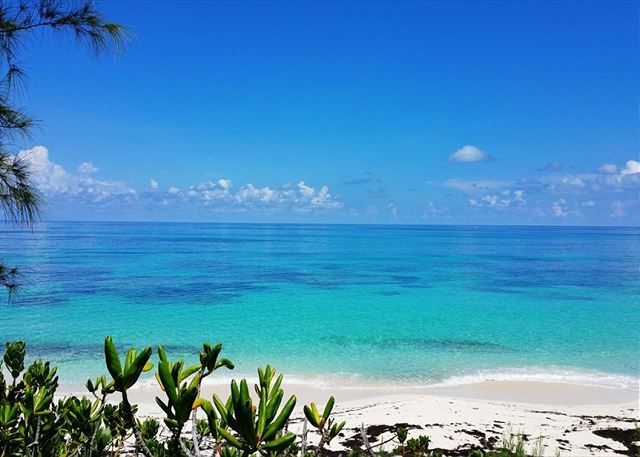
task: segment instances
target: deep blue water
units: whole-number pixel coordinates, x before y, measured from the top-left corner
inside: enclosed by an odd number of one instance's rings
[[[102,223],[49,223],[31,231],[0,231],[0,250],[6,263],[22,266],[27,284],[12,303],[0,305],[0,339],[26,339],[31,354],[48,358],[58,365],[63,381],[76,382],[103,372],[102,340],[109,333],[123,346],[165,344],[173,357],[196,352],[201,341],[225,342],[225,352],[243,374],[269,361],[290,375],[313,379],[344,378],[378,382],[408,382],[425,384],[486,378],[561,379],[613,385],[629,384],[637,379],[640,366],[640,228],[280,225]]]

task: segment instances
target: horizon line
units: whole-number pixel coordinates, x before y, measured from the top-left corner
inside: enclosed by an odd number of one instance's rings
[[[290,222],[276,221],[272,222],[222,221],[183,221],[151,220],[151,221],[139,220],[58,220],[54,219],[41,222],[35,225],[43,225],[49,223],[86,223],[119,224],[189,224],[212,225],[288,225],[311,226],[402,226],[461,227],[523,227],[558,228],[632,228],[639,229],[640,225],[559,225],[537,224],[517,224],[457,223],[421,223],[377,222]]]

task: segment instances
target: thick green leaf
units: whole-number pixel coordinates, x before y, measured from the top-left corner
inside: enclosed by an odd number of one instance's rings
[[[258,420],[256,432],[256,439],[260,440],[264,431],[267,420],[267,411],[266,413],[267,405],[267,395],[265,390],[261,391],[261,396],[259,404],[258,415]]]
[[[261,448],[263,450],[275,452],[279,452],[282,451],[291,445],[296,439],[296,435],[292,433],[288,433],[280,437],[270,441],[263,445]]]
[[[242,445],[240,441],[229,432],[223,428],[219,427],[218,429],[218,433],[231,445],[239,449],[242,449]]]
[[[319,418],[315,415],[309,406],[306,405],[303,407],[303,411],[305,415],[308,420],[314,427],[319,428],[320,426]]]
[[[265,431],[263,438],[265,441],[269,440],[275,436],[277,432],[281,430],[284,426],[290,415],[296,403],[296,397],[292,396],[285,405],[282,409],[280,413],[274,421],[269,425]]]
[[[332,396],[331,395],[327,403],[323,412],[323,416],[322,416],[325,422],[329,417],[333,408],[335,401],[334,397]]]
[[[122,374],[122,370],[120,360],[116,349],[112,339],[109,335],[105,339],[104,349],[107,368],[117,386],[121,383]]]
[[[166,360],[159,362],[158,369],[158,374],[161,381],[163,387],[169,399],[170,403],[175,405],[177,401],[176,387],[172,376],[170,371],[169,364]]]
[[[181,382],[183,381],[195,373],[200,370],[201,366],[200,364],[195,364],[183,370],[180,374],[178,381]]]
[[[147,364],[150,357],[152,353],[152,349],[149,347],[147,347],[129,363],[125,370],[123,381],[124,388],[127,389],[134,385],[137,380]]]
[[[278,389],[275,394],[274,393],[269,401],[267,406],[266,411],[267,422],[270,422],[274,418],[281,403],[284,393],[283,389]]]

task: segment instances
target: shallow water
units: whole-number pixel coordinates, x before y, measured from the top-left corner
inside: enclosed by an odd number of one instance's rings
[[[6,340],[22,338],[28,342],[30,354],[43,356],[58,365],[63,382],[76,382],[103,372],[102,338],[110,333],[121,346],[165,344],[173,357],[196,353],[201,341],[224,342],[226,355],[234,361],[240,374],[251,373],[259,365],[270,362],[288,374],[304,379],[431,384],[491,379],[550,379],[616,386],[636,384],[640,367],[640,279],[640,228],[280,225],[103,223],[49,223],[33,231],[1,231],[0,248],[6,263],[21,265],[28,283],[12,303],[0,305],[0,338]]]

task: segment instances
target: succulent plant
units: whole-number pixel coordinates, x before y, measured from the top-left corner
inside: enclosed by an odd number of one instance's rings
[[[271,454],[280,452],[288,447],[295,441],[296,437],[293,433],[285,433],[284,429],[296,403],[296,396],[291,396],[281,409],[280,407],[284,394],[281,386],[282,378],[281,374],[272,385],[275,370],[269,365],[264,369],[258,369],[259,383],[255,385],[255,390],[259,398],[258,405],[254,404],[249,392],[248,384],[245,379],[241,380],[239,385],[234,379],[231,383],[231,396],[226,405],[215,395],[214,401],[223,421],[235,434],[231,433],[227,428],[218,425],[218,433],[229,445],[242,451],[244,456],[259,452],[263,454]]]
[[[138,354],[136,348],[130,348],[127,352],[125,358],[124,369],[122,366],[121,361],[112,338],[108,335],[105,339],[104,347],[105,357],[107,368],[113,379],[115,390],[123,392],[134,385],[137,381],[142,372],[150,371],[153,365],[148,362],[153,350],[149,346]]]
[[[284,403],[283,376],[269,365],[258,370],[258,380],[251,395],[247,380],[231,381],[231,395],[224,402],[215,394],[210,401],[199,397],[202,380],[220,368],[233,369],[235,365],[228,359],[220,357],[222,345],[203,344],[197,364],[187,366],[183,360],[171,362],[162,346],[158,347],[159,360],[155,376],[166,397],[155,399],[164,413],[163,423],[172,433],[168,440],[160,434],[161,423],[155,419],[136,420],[137,407],[129,402],[128,393],[143,373],[151,369],[151,348],[140,350],[130,349],[121,358],[111,337],[106,337],[104,344],[105,361],[110,377],[103,375],[87,380],[85,385],[92,398],[69,396],[53,402],[58,385],[57,369],[39,358],[25,369],[26,346],[23,342],[7,343],[1,363],[13,379],[8,386],[0,369],[0,456],[24,457],[121,455],[132,435],[136,437],[133,452],[148,457],[202,457],[199,440],[207,436],[214,440],[214,453],[228,457],[246,457],[257,453],[271,457],[278,455],[295,456],[300,450],[295,434],[287,432],[288,421],[297,401],[293,395]],[[338,434],[344,423],[336,424],[329,418],[335,401],[331,397],[321,416],[313,404],[304,412],[313,418],[312,423],[326,432],[326,443]],[[191,441],[183,435],[184,427],[191,418],[193,424]],[[123,400],[117,404],[106,399],[118,391]],[[199,420],[196,414],[201,408],[207,416]]]
[[[344,421],[337,423],[332,419],[330,417],[335,401],[334,397],[332,395],[327,402],[322,414],[320,414],[316,404],[312,402],[309,406],[305,405],[303,411],[308,421],[320,432],[321,436],[318,446],[320,451],[337,436],[347,423]]]
[[[138,354],[136,348],[131,348],[127,351],[124,362],[124,368],[114,343],[111,337],[107,336],[104,343],[104,351],[107,368],[112,377],[112,381],[105,385],[101,377],[100,382],[105,391],[109,391],[113,390],[121,392],[125,419],[132,429],[136,439],[136,445],[140,448],[142,453],[147,457],[153,457],[151,452],[146,446],[137,427],[132,406],[129,402],[127,394],[127,389],[131,388],[137,381],[142,373],[150,370],[153,366],[149,361],[152,351],[150,347],[147,347]],[[88,382],[86,387],[95,387]]]

